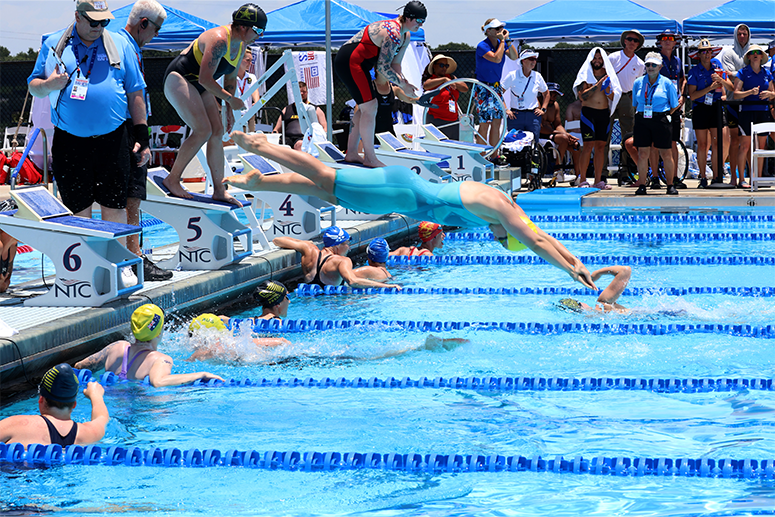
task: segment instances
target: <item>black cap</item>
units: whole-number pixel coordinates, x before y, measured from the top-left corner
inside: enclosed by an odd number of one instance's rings
[[[407,18],[417,19],[418,18],[423,19],[427,18],[427,10],[423,3],[417,0],[412,0],[404,6],[403,16]]]
[[[263,10],[258,5],[251,3],[243,5],[237,10],[233,12],[232,17],[233,23],[238,25],[255,26],[265,30],[267,23],[267,17]]]
[[[65,363],[62,363],[49,370],[44,376],[38,388],[39,394],[48,399],[65,404],[69,404],[75,401],[79,390],[79,382],[71,366]]]
[[[280,281],[267,281],[257,287],[253,294],[254,299],[262,305],[262,307],[267,308],[274,306],[282,302],[288,294],[287,288]]]

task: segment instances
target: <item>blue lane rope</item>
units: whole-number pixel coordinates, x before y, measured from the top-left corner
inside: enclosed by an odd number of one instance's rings
[[[201,380],[194,381],[191,386],[201,387],[312,388],[323,388],[426,389],[448,389],[487,391],[643,391],[659,393],[695,393],[728,392],[746,390],[775,391],[775,378],[758,378],[688,379],[670,378],[658,379],[589,377],[581,378],[503,377],[444,377],[412,379],[408,377],[380,379],[376,377],[347,379],[343,377],[335,379],[293,378],[287,379],[278,378],[255,380],[246,378],[241,380],[231,379],[225,382],[212,379],[205,382]],[[106,387],[128,382],[112,372],[105,372],[98,380],[89,369],[78,370],[74,369],[80,384],[84,385],[89,382],[99,382]],[[149,385],[147,376],[142,383]]]
[[[373,294],[430,295],[505,295],[512,296],[535,295],[566,296],[591,296],[600,293],[589,288],[542,287],[532,288],[528,287],[512,288],[429,288],[407,287],[400,290],[384,288],[355,288],[345,285],[324,287],[301,283],[293,293],[297,296],[304,297],[324,295]],[[725,295],[759,297],[775,297],[775,287],[757,287],[697,287],[675,288],[627,288],[622,292],[622,296],[683,296],[701,294]]]
[[[738,256],[578,256],[579,260],[586,264],[608,265],[652,266],[675,265],[729,265],[770,266],[775,265],[775,257],[749,256],[742,257]],[[549,263],[535,255],[493,255],[471,256],[423,256],[390,256],[386,262],[387,266],[408,265],[445,265],[452,266],[475,265],[545,265]]]
[[[639,233],[605,232],[596,233],[588,232],[546,232],[552,237],[562,241],[607,241],[630,242],[703,242],[736,241],[775,241],[775,233]],[[494,241],[494,235],[490,232],[453,232],[446,234],[446,240],[453,241]]]
[[[229,467],[308,472],[369,469],[414,472],[450,473],[497,472],[531,472],[568,473],[614,476],[671,476],[717,478],[775,479],[775,460],[687,458],[599,457],[585,458],[579,455],[569,459],[559,455],[553,457],[527,456],[396,453],[360,453],[277,451],[238,450],[198,449],[157,448],[146,450],[135,447],[127,448],[116,446],[109,447],[72,445],[64,449],[59,445],[30,444],[27,450],[20,443],[0,444],[0,464],[31,467],[48,467],[60,465],[83,465],[167,467],[178,468]]]
[[[253,324],[252,329],[256,333],[270,332],[277,333],[286,332],[290,333],[332,330],[342,330],[360,327],[379,327],[382,332],[393,331],[437,332],[459,330],[498,331],[526,335],[556,335],[570,333],[605,335],[674,335],[715,334],[764,339],[775,339],[775,329],[774,325],[758,326],[735,324],[630,324],[509,322],[442,321],[410,320],[335,320],[327,319],[305,320],[257,320],[254,325],[252,320],[231,318],[232,328],[237,330],[242,323]]]
[[[681,214],[665,215],[639,215],[531,215],[530,218],[535,222],[559,222],[582,223],[632,223],[636,224],[651,223],[685,223],[689,224],[702,223],[768,223],[775,222],[775,216],[771,215],[685,215]]]

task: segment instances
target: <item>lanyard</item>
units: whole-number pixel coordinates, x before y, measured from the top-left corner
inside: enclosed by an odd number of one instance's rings
[[[97,52],[98,50],[96,41],[93,43],[94,50],[92,54],[88,70],[86,74],[84,75],[87,80],[89,77],[96,59]],[[81,62],[78,51],[78,43],[74,40],[72,46],[74,56],[76,61],[76,70],[80,72],[80,68]],[[74,27],[73,29],[73,37],[76,33]],[[87,51],[87,57],[88,55],[88,49]]]
[[[627,62],[616,72],[617,76],[622,72],[622,71],[630,62],[635,56],[634,54],[633,56],[629,58]]]
[[[526,91],[529,85],[532,78],[532,71],[530,76],[529,76],[524,89],[523,90],[522,94],[517,97],[520,98],[524,97]]]
[[[237,87],[238,87],[240,94],[240,98],[244,93],[245,88],[247,85],[247,71],[244,78],[237,78]]]
[[[666,65],[664,56],[662,56],[663,60],[663,67],[666,67],[668,70],[668,78],[672,80],[678,80],[679,76],[677,68],[677,64],[673,64],[673,58],[672,56],[668,59]]]
[[[142,51],[135,51],[138,60],[138,64],[140,68],[143,78],[145,78],[144,67],[144,63],[142,57]]]
[[[657,80],[653,86],[653,91],[650,85],[648,85],[648,79],[646,79],[647,85],[644,91],[644,99],[646,106],[652,106],[649,102],[649,94],[651,95],[651,99],[653,104],[653,98],[657,88],[659,84],[659,79],[657,76]]]

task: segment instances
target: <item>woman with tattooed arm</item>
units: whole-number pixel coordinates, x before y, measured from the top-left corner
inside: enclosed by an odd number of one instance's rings
[[[249,2],[233,12],[231,24],[211,29],[204,32],[185,50],[171,62],[165,73],[164,88],[165,96],[191,130],[191,134],[181,145],[173,167],[164,183],[172,195],[185,198],[193,197],[182,186],[180,182],[183,170],[207,141],[207,161],[215,184],[214,198],[236,204],[240,203],[226,192],[221,182],[224,171],[224,159],[222,137],[224,132],[219,106],[222,99],[227,105],[227,132],[231,131],[234,121],[233,110],[246,109],[243,101],[235,95],[238,68],[244,56],[247,46],[262,35],[268,19],[262,9]],[[223,76],[223,88],[216,82]]]
[[[375,68],[376,84],[381,86],[382,91],[389,90],[388,83],[396,84],[408,97],[414,97],[416,87],[409,83],[402,73],[401,62],[410,41],[409,32],[416,32],[423,24],[427,16],[427,10],[421,2],[414,0],[406,4],[402,15],[398,19],[381,21],[370,24],[342,46],[336,56],[334,67],[338,76],[344,83],[358,106],[353,122],[353,128],[349,136],[345,160],[351,162],[358,162],[371,167],[384,167],[383,163],[378,160],[371,144],[374,140],[375,123],[378,105],[375,81],[371,79],[370,71]],[[361,138],[364,143],[364,157],[358,154],[358,143]]]

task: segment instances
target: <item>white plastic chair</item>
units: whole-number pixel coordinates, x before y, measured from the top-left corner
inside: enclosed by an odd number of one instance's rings
[[[16,133],[16,126],[5,128],[5,131],[3,143],[3,149],[12,149],[12,142],[13,138]],[[19,129],[18,135],[21,139],[17,137],[18,143],[18,148],[22,149],[25,147],[26,141],[28,135],[32,130],[32,126],[20,126]]]
[[[757,149],[758,141],[758,137],[765,136],[769,133],[775,132],[775,123],[769,122],[767,123],[753,124],[751,130],[751,144],[750,167],[751,176],[750,181],[751,191],[756,191],[760,185],[775,185],[775,177],[760,177],[758,167],[758,158],[771,158],[775,159],[775,150]]]

